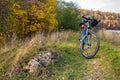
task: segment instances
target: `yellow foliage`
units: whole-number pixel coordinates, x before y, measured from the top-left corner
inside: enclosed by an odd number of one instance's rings
[[[55,9],[56,5],[56,0],[46,0],[47,2],[44,6],[43,12],[44,11],[46,15],[45,18],[45,22],[48,22],[44,24],[43,29],[47,30],[51,30],[55,28],[58,23],[56,17]]]
[[[25,10],[21,9],[21,6],[17,3],[15,3],[12,8],[13,10],[14,17],[15,16],[19,18],[23,17],[28,14],[27,13]]]
[[[58,23],[56,17],[55,8],[56,4],[56,0],[46,0],[42,2],[39,1],[39,0],[35,0],[36,3],[38,1],[38,2],[39,3],[35,4],[30,1],[25,1],[26,6],[25,4],[25,6],[20,3],[20,1],[12,3],[9,11],[8,20],[9,24],[8,22],[7,32],[6,30],[7,33],[6,34],[7,36],[11,36],[14,32],[18,32],[17,33],[19,36],[30,33],[37,31],[40,29],[42,30],[46,30],[49,31],[55,28]],[[0,41],[2,39],[1,35],[0,37]]]
[[[42,10],[38,10],[36,13],[38,19],[41,19],[45,18],[45,15],[43,11]]]
[[[30,26],[30,30],[32,31],[36,31],[37,30],[36,26]]]
[[[36,9],[38,8],[34,5],[33,4],[30,10],[31,15],[32,15],[38,18],[39,19],[43,19],[45,16],[44,12],[42,10]]]
[[[0,39],[0,43],[3,43],[4,38],[1,34]]]
[[[28,22],[27,17],[27,11],[23,10],[20,5],[21,4],[16,3],[15,2],[11,8],[11,11],[9,17],[10,24],[9,22],[9,26],[10,25],[9,29],[11,33],[12,31],[15,32],[16,31],[21,33],[19,34],[24,34],[24,32],[25,28],[24,30],[25,25],[24,24]]]
[[[21,8],[19,4],[17,3],[16,3],[12,5],[14,6],[12,7],[15,7],[19,9],[20,8]]]
[[[3,40],[3,38],[4,37],[0,36],[0,40]]]

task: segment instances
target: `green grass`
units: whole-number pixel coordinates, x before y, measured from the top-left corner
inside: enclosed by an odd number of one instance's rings
[[[101,44],[100,49],[95,58],[91,59],[87,59],[83,58],[80,52],[79,45],[79,40],[78,42],[79,34],[78,32],[72,32],[70,33],[68,38],[64,40],[57,38],[57,40],[53,41],[48,37],[47,39],[46,37],[43,43],[45,43],[45,46],[50,47],[55,49],[59,52],[59,56],[55,61],[55,62],[51,64],[45,69],[43,73],[38,75],[34,76],[28,73],[21,73],[15,76],[14,80],[87,80],[89,79],[94,80],[98,79],[101,80],[119,80],[120,78],[119,73],[120,75],[120,46],[118,45],[114,45],[113,43],[109,43],[103,40],[101,40]],[[23,65],[25,65],[24,63],[26,62],[36,54],[35,52],[36,52],[39,47],[37,46],[35,47],[34,47],[29,51],[29,55],[25,55],[23,58]],[[7,70],[2,66],[4,65],[0,65],[0,72],[4,72]],[[16,49],[12,51],[8,51],[7,55],[8,54],[16,54],[13,52],[15,52],[18,50]],[[5,57],[0,56],[0,62],[2,62],[3,61]],[[9,59],[9,56],[5,56],[8,58],[6,59]],[[0,77],[1,80],[3,78],[1,77]],[[8,63],[4,64],[7,65]],[[4,55],[2,54],[0,54],[0,55]],[[65,36],[64,34],[63,36]]]
[[[51,46],[55,48],[60,51],[60,56],[56,62],[52,65],[50,66],[53,70],[55,75],[50,79],[52,80],[76,80],[81,79],[83,70],[82,67],[83,69],[83,65],[82,65],[84,61],[84,60],[81,56],[79,49],[79,42],[77,38],[76,33],[74,36],[74,34],[67,40],[69,41],[60,42],[50,43],[49,41],[48,46]]]
[[[120,75],[120,46],[116,45],[106,42],[102,42],[101,45],[101,50],[99,51],[100,57],[101,55],[100,60],[102,64],[106,69],[107,74],[105,75],[107,75],[112,78],[108,80],[119,80],[120,78],[119,73]]]

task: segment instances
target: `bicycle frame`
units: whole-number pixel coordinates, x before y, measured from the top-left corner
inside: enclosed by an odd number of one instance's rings
[[[97,35],[95,34],[97,33],[93,33],[95,32],[91,30],[91,26],[92,27],[96,26],[99,22],[98,20],[95,24],[91,22],[93,21],[91,20],[94,20],[94,17],[93,19],[82,16],[83,19],[81,20],[83,20],[81,24],[80,22],[80,26],[82,30],[82,31],[80,35],[80,40],[79,38],[80,42],[80,49],[81,53],[83,56],[84,57],[88,59],[93,58],[95,56],[99,49],[100,43],[100,41]]]
[[[88,35],[88,31],[90,27],[89,21],[88,24],[85,28],[86,29],[83,29],[82,33],[80,35],[80,39],[83,40],[84,39],[83,43],[84,42],[86,45],[88,40],[87,38],[86,35],[87,37]],[[86,38],[84,38],[85,36],[86,37]]]

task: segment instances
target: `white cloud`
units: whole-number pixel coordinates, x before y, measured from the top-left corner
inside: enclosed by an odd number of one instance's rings
[[[108,11],[115,12],[119,12],[120,14],[120,6],[119,8],[120,4],[120,0],[64,0],[67,1],[71,1],[76,2],[80,5],[78,6],[81,6],[81,8],[90,9],[97,10]]]

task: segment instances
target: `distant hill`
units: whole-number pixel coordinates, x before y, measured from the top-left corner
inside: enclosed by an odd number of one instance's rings
[[[101,27],[109,29],[120,30],[120,13],[106,12],[102,12],[97,10],[97,11],[88,10],[84,9],[81,9],[79,10],[81,15],[94,16],[96,18],[101,20]]]

